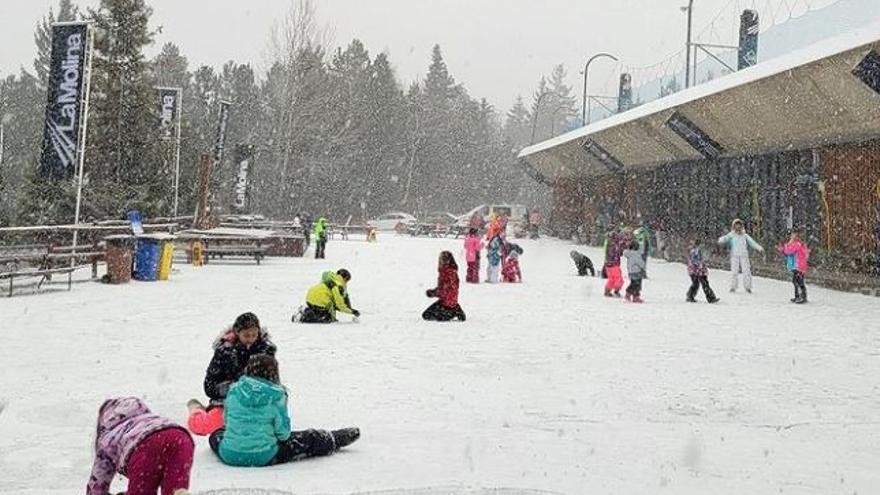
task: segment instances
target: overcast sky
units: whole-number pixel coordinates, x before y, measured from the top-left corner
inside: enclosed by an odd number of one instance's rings
[[[519,93],[528,98],[541,75],[549,73],[555,64],[564,63],[569,73],[568,80],[579,96],[582,83],[580,72],[587,58],[598,51],[610,51],[628,66],[651,65],[684,48],[686,15],[679,9],[687,0],[316,0],[321,21],[332,28],[334,45],[345,45],[354,37],[361,39],[371,53],[387,52],[400,77],[407,82],[423,76],[430,61],[431,45],[439,43],[451,73],[474,97],[485,97],[501,111],[506,111]],[[167,40],[179,44],[192,65],[219,65],[228,60],[253,63],[258,69],[266,68],[265,46],[271,25],[288,10],[289,0],[147,0],[154,10],[153,24],[164,27],[149,55],[153,55]],[[0,74],[8,74],[23,66],[30,69],[34,54],[33,27],[57,0],[0,0]],[[767,4],[778,6],[803,2],[796,10],[830,4],[831,0],[695,0],[695,30],[709,25],[721,11],[724,15],[705,36],[717,41],[735,42],[734,13],[738,5]],[[590,75],[590,93],[614,93],[615,77],[620,68],[611,61],[595,62]],[[98,0],[74,0],[81,6],[96,5]]]

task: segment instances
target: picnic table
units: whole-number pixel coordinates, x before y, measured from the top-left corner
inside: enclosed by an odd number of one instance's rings
[[[187,242],[186,249],[188,261],[192,261],[192,244],[197,241],[203,244],[202,254],[203,258],[203,263],[208,264],[211,259],[224,259],[228,257],[237,257],[252,258],[260,265],[269,247],[273,232],[254,229],[218,228],[206,230],[190,230],[179,233],[175,238]]]

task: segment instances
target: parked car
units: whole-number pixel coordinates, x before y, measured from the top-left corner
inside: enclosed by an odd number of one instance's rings
[[[458,216],[448,212],[431,212],[424,218],[423,223],[429,224],[436,226],[447,227],[455,224],[459,218]]]
[[[399,212],[392,212],[380,216],[375,219],[367,221],[367,225],[368,225],[380,231],[391,231],[395,230],[401,232],[414,227],[418,222],[416,218],[410,214]]]
[[[488,221],[490,217],[493,213],[500,215],[507,215],[509,219],[509,224],[514,225],[522,223],[528,210],[525,206],[520,205],[500,204],[488,205],[484,204],[479,206],[460,216],[456,221],[456,226],[465,226],[469,225],[470,220],[473,215],[478,212],[481,214],[485,221]]]

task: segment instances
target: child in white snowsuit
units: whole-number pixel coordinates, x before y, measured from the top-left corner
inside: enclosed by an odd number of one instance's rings
[[[730,267],[731,271],[730,292],[735,292],[738,287],[738,276],[741,272],[743,276],[743,285],[747,292],[751,293],[752,287],[752,280],[749,253],[749,248],[756,250],[760,252],[764,252],[764,248],[759,244],[744,231],[744,224],[742,220],[738,219],[733,219],[731,231],[718,239],[718,244],[722,245],[728,248],[730,253]]]
[[[630,281],[626,289],[625,300],[636,303],[642,303],[641,294],[642,282],[645,277],[646,264],[641,252],[638,242],[634,241],[622,252],[622,256],[627,259],[627,271]]]

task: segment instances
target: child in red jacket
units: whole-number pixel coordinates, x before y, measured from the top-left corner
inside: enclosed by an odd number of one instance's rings
[[[522,282],[522,276],[520,266],[518,260],[519,253],[514,250],[510,254],[504,261],[502,269],[502,278],[503,282],[512,283]]]
[[[436,321],[449,321],[455,318],[465,322],[466,316],[458,302],[459,280],[457,271],[458,267],[451,252],[445,251],[440,253],[438,270],[439,274],[437,288],[426,291],[426,295],[431,298],[435,297],[439,299],[422,313],[422,319]]]

